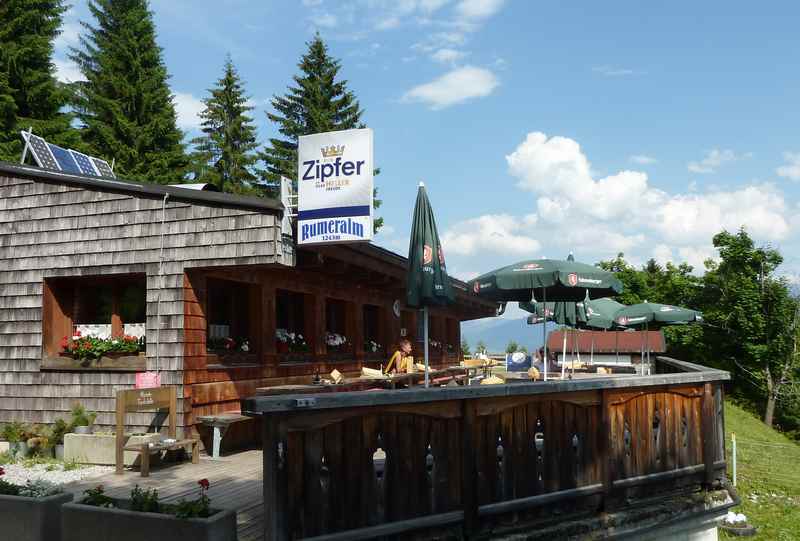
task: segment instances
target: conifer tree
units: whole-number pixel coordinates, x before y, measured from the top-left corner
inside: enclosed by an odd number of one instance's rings
[[[268,119],[277,124],[281,137],[271,138],[269,145],[261,155],[266,165],[265,181],[274,186],[279,182],[281,175],[294,180],[297,174],[297,144],[300,136],[309,134],[366,127],[361,118],[363,112],[355,95],[347,87],[347,80],[336,80],[342,63],[329,55],[328,49],[320,35],[316,34],[308,44],[308,49],[298,64],[301,74],[293,76],[294,84],[289,86],[284,96],[273,96],[271,104],[276,112],[267,114]],[[382,218],[375,218],[376,231],[382,224]],[[381,203],[376,198],[375,203],[376,209]]]
[[[79,66],[87,81],[76,83],[76,110],[82,125],[82,138],[93,153],[117,163],[115,171],[120,177],[164,184],[181,182],[188,162],[182,142],[183,134],[176,126],[176,113],[171,92],[167,84],[168,76],[156,39],[153,17],[146,0],[90,0],[88,6],[97,24],[81,22],[88,34],[81,37],[81,49],[73,49],[71,57]]]
[[[192,158],[194,168],[201,167],[196,177],[198,181],[213,183],[224,192],[245,193],[252,191],[252,185],[257,178],[254,168],[258,160],[256,136],[256,128],[251,117],[246,114],[254,108],[248,105],[241,79],[229,56],[225,62],[223,75],[217,82],[215,87],[209,90],[211,96],[204,100],[205,108],[201,113],[203,135],[191,141],[195,148]]]
[[[68,100],[67,88],[55,79],[55,68],[52,62],[54,39],[58,36],[66,7],[63,0],[1,0],[0,5],[0,160],[18,161],[24,146],[19,131],[32,127],[34,132],[52,142],[65,146],[75,146],[78,141],[76,132],[70,127],[71,115],[62,111]]]

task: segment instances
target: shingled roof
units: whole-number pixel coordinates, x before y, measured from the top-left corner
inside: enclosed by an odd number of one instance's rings
[[[578,348],[581,353],[589,353],[592,348],[592,338],[594,338],[594,353],[612,353],[618,351],[622,353],[640,353],[643,344],[648,344],[650,352],[657,353],[664,353],[667,349],[662,331],[578,331]],[[550,332],[548,339],[548,348],[553,351],[560,351],[563,346],[563,330]],[[568,351],[573,349],[574,331],[568,331],[567,342]]]

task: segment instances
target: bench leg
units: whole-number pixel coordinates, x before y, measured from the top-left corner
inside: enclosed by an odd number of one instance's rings
[[[143,444],[141,451],[141,465],[140,469],[142,477],[149,477],[150,469],[150,453],[148,444]]]
[[[195,440],[192,444],[192,463],[194,464],[198,464],[199,462],[199,440]]]
[[[227,430],[227,426],[214,426],[213,429],[212,454],[212,458],[219,458],[220,456],[221,442]]]

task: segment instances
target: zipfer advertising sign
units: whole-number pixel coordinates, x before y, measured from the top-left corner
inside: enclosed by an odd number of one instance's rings
[[[371,129],[348,130],[315,134],[300,137],[298,151],[298,244],[321,244],[342,242],[369,241],[373,235],[373,133]]]

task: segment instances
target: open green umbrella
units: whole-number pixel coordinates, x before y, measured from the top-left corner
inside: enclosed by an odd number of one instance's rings
[[[435,222],[433,211],[425,190],[424,184],[420,182],[414,213],[409,248],[406,293],[406,304],[411,307],[423,308],[425,387],[429,386],[428,307],[445,305],[454,302],[454,295],[446,268],[444,256]]]
[[[624,307],[617,312],[614,319],[615,323],[622,327],[639,327],[645,330],[646,345],[642,345],[642,358],[646,352],[649,366],[650,349],[648,332],[650,327],[660,328],[665,326],[690,324],[703,322],[702,313],[692,309],[670,305],[655,303],[644,302]]]
[[[610,296],[621,293],[623,285],[613,273],[588,264],[565,260],[538,259],[523,261],[503,267],[482,275],[468,283],[473,291],[483,297],[499,302],[526,302],[531,300],[534,293],[541,293],[541,300],[581,302],[585,298],[587,290],[591,299]]]
[[[476,294],[500,303],[514,301],[523,303],[531,301],[537,293],[541,301],[547,303],[548,298],[552,301],[566,301],[579,302],[587,298],[597,298],[615,295],[622,292],[622,283],[612,273],[587,264],[576,262],[571,258],[567,260],[538,259],[522,261],[482,275],[469,282],[469,286]],[[546,325],[543,325],[543,340],[545,368],[544,379],[547,380],[547,361]]]

